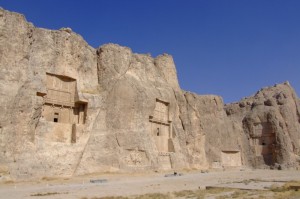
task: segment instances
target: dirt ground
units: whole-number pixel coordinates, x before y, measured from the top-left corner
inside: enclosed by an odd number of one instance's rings
[[[300,181],[300,171],[290,170],[252,170],[247,170],[216,171],[202,172],[198,171],[186,172],[181,172],[183,176],[164,177],[169,172],[163,173],[133,174],[102,174],[77,177],[70,179],[46,179],[36,182],[4,182],[0,184],[0,198],[6,199],[33,198],[31,199],[39,198],[46,199],[50,198],[57,199],[72,199],[95,198],[99,198],[107,196],[129,196],[156,193],[162,193],[164,194],[186,190],[204,190],[213,187],[225,187],[242,189],[264,190],[273,186],[280,186],[289,181]],[[104,181],[93,183],[89,180],[98,180],[100,179]],[[183,196],[179,198],[187,198]]]

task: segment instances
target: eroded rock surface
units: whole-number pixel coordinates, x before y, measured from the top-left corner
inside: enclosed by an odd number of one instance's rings
[[[49,30],[35,27],[19,14],[0,9],[0,105],[2,113],[0,117],[0,172],[3,179],[14,178],[18,179],[39,178],[47,176],[71,176],[99,172],[164,170],[221,168],[226,167],[286,167],[297,168],[299,151],[299,100],[291,86],[287,83],[263,89],[254,96],[232,104],[224,105],[221,96],[202,96],[181,90],[178,82],[176,69],[172,56],[164,54],[154,58],[148,55],[136,54],[128,48],[113,44],[107,44],[95,49],[89,46],[83,39],[69,28],[63,28],[59,30]]]
[[[241,124],[246,138],[248,142],[244,151],[245,154],[245,158],[251,166],[258,167],[272,166],[280,164],[280,167],[297,167],[299,158],[299,135],[300,129],[299,100],[295,92],[288,82],[283,83],[285,84],[279,84],[272,87],[263,88],[253,96],[245,99],[237,103],[228,105],[225,108],[228,115],[234,122]]]

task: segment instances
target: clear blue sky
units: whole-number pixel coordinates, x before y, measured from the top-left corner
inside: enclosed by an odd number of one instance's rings
[[[43,0],[0,0],[0,6],[8,10],[19,12],[25,15],[28,21],[32,22],[35,26],[52,29],[59,29],[63,27],[69,27],[81,35],[92,46],[96,48],[106,43],[115,43],[129,47],[136,53],[149,53],[153,56],[164,53],[173,55],[182,89],[191,91],[201,94],[214,94],[222,96],[226,103],[240,100],[243,97],[250,96],[262,87],[269,86],[288,80],[300,95],[300,0],[165,0]]]

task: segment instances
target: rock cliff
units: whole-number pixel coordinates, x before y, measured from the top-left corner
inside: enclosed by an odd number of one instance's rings
[[[194,169],[202,169],[245,166],[249,167],[298,168],[300,118],[299,99],[290,85],[286,83],[263,89],[253,96],[225,106],[221,97],[212,95],[202,96],[181,90],[178,82],[176,69],[172,56],[164,54],[154,58],[148,55],[136,54],[128,48],[113,44],[107,44],[95,49],[88,45],[83,38],[68,28],[57,30],[49,30],[35,27],[25,19],[23,15],[0,9],[0,105],[2,113],[0,117],[0,174],[4,180],[9,178],[20,179],[39,178],[47,176],[70,176],[101,172]]]
[[[244,99],[239,102],[225,106],[225,109],[228,116],[234,123],[242,125],[240,127],[243,131],[244,140],[247,140],[244,150],[245,160],[247,160],[248,164],[254,167],[276,166],[281,168],[286,167],[298,167],[300,136],[299,137],[300,127],[299,100],[295,92],[288,82],[270,87],[264,88],[257,92],[254,96]]]

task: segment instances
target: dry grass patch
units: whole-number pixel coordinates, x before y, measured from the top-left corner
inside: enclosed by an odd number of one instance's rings
[[[261,179],[257,179],[259,178],[255,179],[246,179],[241,181],[233,182],[235,183],[241,183],[247,185],[253,182],[255,183],[262,182],[264,181]],[[226,183],[228,184],[233,183],[231,182]]]
[[[88,198],[84,197],[80,199],[186,199],[184,198],[191,199],[203,199],[207,198],[224,199],[229,199],[227,198],[236,199],[295,199],[300,198],[300,187],[297,192],[297,187],[300,186],[300,181],[296,182],[292,181],[287,183],[283,186],[274,185],[268,190],[244,190],[231,188],[213,187],[209,187],[205,190],[186,190],[164,194],[160,193],[154,193],[135,196],[121,197],[123,196],[111,197],[98,197]],[[257,179],[250,179],[241,183],[248,183],[256,181],[262,181]]]
[[[193,198],[200,199],[204,198],[208,196],[212,196],[225,195],[227,196],[231,194],[232,193],[234,189],[228,188],[221,188],[215,187],[211,187],[205,190],[185,190],[177,192],[173,192],[172,194],[174,197],[172,198]],[[222,199],[221,197],[220,199]]]
[[[31,196],[47,196],[61,194],[63,193],[53,192],[46,192],[44,193],[37,193],[29,195]],[[64,193],[62,194],[66,194],[68,193]]]
[[[209,194],[216,194],[226,192],[231,192],[235,190],[237,190],[232,188],[216,187],[206,187],[208,188],[204,191],[207,192]]]
[[[2,183],[7,184],[12,184],[16,182],[12,180],[11,180],[7,180]]]
[[[86,197],[82,197],[79,199],[129,199],[133,197],[128,198],[130,197],[116,196],[107,196],[105,197],[94,197],[90,198]]]
[[[172,194],[176,197],[185,197],[194,196],[195,195],[195,191],[189,190],[182,190],[184,191],[175,192]]]
[[[172,198],[170,194],[169,194],[153,193],[152,194],[148,194],[142,195],[135,197],[135,199],[170,199]]]
[[[99,197],[93,197],[91,198],[83,197],[80,199],[172,199],[172,196],[171,198],[170,194],[153,193],[149,194],[147,194],[136,196],[125,197],[121,196],[115,196]]]
[[[130,199],[128,197],[116,196],[117,197],[109,196],[107,197],[99,197],[101,198],[97,197],[93,197],[90,199]]]
[[[291,181],[286,183],[282,186],[272,185],[270,190],[274,193],[274,199],[278,199],[295,198],[300,198],[300,181]]]
[[[44,176],[44,178],[43,176],[41,180],[44,181],[52,181],[61,180],[64,178],[58,177],[52,177]]]
[[[230,197],[235,198],[243,198],[248,195],[248,192],[243,190],[237,190],[233,192],[230,196]]]

